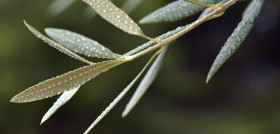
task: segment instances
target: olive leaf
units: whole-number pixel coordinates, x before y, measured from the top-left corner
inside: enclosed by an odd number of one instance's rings
[[[146,36],[135,22],[123,11],[107,0],[82,0],[91,6],[98,14],[106,20],[122,30],[128,33],[140,36],[150,40],[152,40],[130,51],[123,55],[116,54],[114,53],[97,42],[81,35],[70,31],[52,28],[46,29],[46,33],[56,41],[54,41],[45,36],[29,25],[25,22],[26,26],[38,37],[50,45],[65,53],[90,65],[85,66],[57,77],[47,80],[29,88],[13,97],[11,101],[16,103],[29,102],[46,98],[51,97],[55,95],[62,94],[44,116],[41,123],[45,121],[50,117],[64,104],[69,101],[82,85],[98,75],[122,63],[130,61],[161,47],[161,49],[153,55],[153,56],[137,76],[133,80],[113,101],[89,127],[85,133],[87,133],[99,122],[105,117],[108,113],[124,96],[141,76],[152,62],[154,62],[140,83],[124,111],[122,115],[123,117],[127,115],[138,102],[155,79],[158,74],[163,62],[166,57],[170,44],[168,44],[207,20],[205,19],[195,21],[191,27],[188,25],[177,28],[160,36],[155,39]],[[207,82],[212,76],[227,59],[223,59],[231,56],[237,49],[248,34],[254,24],[264,0],[253,0],[245,12],[242,20],[220,52],[221,54],[217,55],[218,63],[212,64],[218,67],[210,77]],[[189,8],[179,5],[168,8],[162,10],[163,16],[162,15],[163,21],[167,21],[171,15],[175,16],[171,21],[177,20],[202,11],[205,7],[189,3]],[[85,59],[74,53],[74,52],[92,57],[96,57],[110,59],[114,59],[97,63],[93,63]],[[215,1],[215,3],[222,0],[185,0],[204,5],[210,4]],[[213,12],[224,10],[233,5],[238,0],[231,0],[232,3],[228,2]],[[157,19],[155,15],[151,17]],[[163,38],[165,42],[160,42]],[[201,2],[204,2],[208,4],[199,3]],[[185,29],[189,27],[191,29]],[[220,59],[219,56],[223,56]]]
[[[155,23],[164,22],[175,21],[191,16],[197,14],[207,8],[199,5],[198,5],[182,0],[177,0],[163,7],[158,9],[141,19],[139,22],[144,24],[149,23]],[[215,4],[221,1],[222,0],[201,0],[201,2],[211,4]]]
[[[236,28],[220,51],[213,63],[209,72],[207,76],[206,83],[210,82],[209,81],[213,76],[226,61],[235,53],[245,39],[252,29],[261,10],[265,0],[252,0],[250,4],[245,11],[243,15],[243,17],[241,21]]]
[[[134,49],[131,50],[124,54],[124,56],[130,56],[134,54],[150,47],[156,44],[156,43],[152,41],[148,41],[150,42],[147,42],[139,46]],[[187,28],[188,26],[189,28],[189,24],[185,25],[187,26],[180,26],[173,30],[167,32],[155,38],[155,39],[162,40],[167,38],[178,33],[183,30]]]
[[[85,55],[89,57],[94,57],[108,59],[114,59],[119,58],[122,56],[121,55],[114,53],[110,50],[99,43],[98,42],[77,33],[72,32],[68,30],[59,29],[55,28],[46,28],[45,31],[48,36],[73,52]]]
[[[103,18],[110,23],[122,30],[130,34],[137,35],[150,40],[154,40],[152,38],[148,37],[144,34],[139,26],[122,10],[120,9],[111,2],[108,0],[83,0],[84,2],[88,4]]]
[[[41,124],[45,122],[48,119],[62,106],[71,99],[78,90],[81,87],[78,87],[74,88],[68,91],[63,92],[57,100],[53,105],[47,112],[43,117],[41,121]]]
[[[88,128],[84,133],[85,134],[86,134],[91,131],[94,127],[95,126],[111,111],[118,102],[122,99],[135,83],[145,71],[156,57],[160,52],[159,50],[158,52],[154,54],[148,62],[140,72],[126,88],[111,102],[108,107],[104,108],[106,109],[102,111],[102,112],[96,119]]]
[[[167,55],[168,51],[170,47],[170,45],[167,45],[160,54],[151,66],[150,68],[142,80],[132,97],[125,108],[125,109],[122,114],[123,117],[125,117],[133,108],[139,101],[144,94],[151,85],[152,83],[155,79],[158,74],[160,69],[162,66],[163,62],[165,59]]]
[[[84,10],[84,14],[87,18],[88,19],[93,18],[97,16],[97,13],[94,11],[93,11],[91,6],[87,6]],[[115,0],[110,0],[112,2]]]
[[[31,32],[36,36],[51,46],[68,55],[71,57],[72,57],[88,64],[92,64],[93,63],[85,59],[74,53],[68,49],[56,42],[50,39],[42,34],[37,30],[30,25],[29,25],[25,20],[24,23]]]
[[[29,102],[39,100],[57,95],[63,92],[68,91],[74,88],[76,88],[82,85],[86,82],[95,77],[101,73],[105,72],[110,69],[127,61],[128,60],[110,60],[108,61],[107,61],[96,63],[86,66],[80,68],[57,77],[49,79],[29,88],[13,97],[11,101],[12,102],[18,103]]]

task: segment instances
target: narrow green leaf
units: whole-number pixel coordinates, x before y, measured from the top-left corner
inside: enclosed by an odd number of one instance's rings
[[[119,58],[122,56],[121,55],[113,53],[113,52],[99,43],[91,39],[77,33],[76,33],[66,30],[54,28],[46,28],[45,31],[48,36],[70,50],[76,53],[83,54],[89,57],[95,57],[107,59],[114,59]]]
[[[113,108],[126,94],[131,88],[144,72],[147,68],[152,62],[159,53],[161,51],[159,51],[152,56],[152,57],[140,72],[126,88],[113,100],[113,103],[112,101],[108,107],[106,107],[106,108],[97,118],[88,128],[84,133],[85,134],[89,133],[94,127],[95,126],[110,112]]]
[[[252,0],[250,4],[245,11],[244,15],[241,22],[239,23],[237,27],[232,34],[228,39],[224,46],[222,48],[214,61],[208,74],[207,77],[206,83],[210,82],[209,81],[222,65],[235,53],[247,36],[252,29],[255,23],[258,16],[263,5],[265,0]]]
[[[62,106],[71,99],[76,92],[77,92],[80,87],[77,87],[68,91],[63,92],[62,94],[53,105],[47,112],[43,117],[41,121],[41,124],[45,122],[48,119]]]
[[[74,53],[68,49],[54,41],[50,39],[42,34],[37,30],[31,26],[26,22],[24,21],[25,24],[32,33],[39,38],[51,46],[68,55],[71,57],[72,57],[88,64],[92,64],[93,63],[85,59]]]
[[[177,0],[163,7],[158,9],[141,19],[139,22],[144,24],[145,23],[155,23],[164,22],[175,21],[191,16],[197,14],[207,8],[205,7],[187,2],[183,0]],[[201,2],[211,4],[215,4],[221,1],[222,0],[200,0]]]
[[[96,63],[86,66],[80,68],[60,76],[55,77],[40,83],[25,90],[12,98],[11,102],[20,103],[29,102],[39,100],[57,95],[63,92],[68,91],[74,88],[78,87],[82,85],[86,82],[95,77],[101,73],[105,72],[110,69],[127,61],[125,60],[111,60],[107,61]]]
[[[142,31],[138,25],[122,10],[120,9],[111,2],[107,0],[82,0],[91,6],[100,16],[110,23],[114,25],[120,29],[130,34],[141,36],[141,37],[148,38]]]
[[[152,65],[142,80],[132,97],[126,107],[124,111],[123,112],[122,116],[125,117],[133,108],[138,102],[150,86],[155,79],[158,74],[161,67],[165,58],[166,58],[167,53],[170,47],[170,45],[169,45],[164,48],[164,49],[157,58]]]
[[[151,41],[148,42],[143,44],[139,46],[134,49],[133,49],[128,52],[123,55],[125,56],[130,56],[134,54],[150,47],[156,44],[155,42]],[[156,39],[161,40],[165,39],[173,35],[174,35],[179,32],[183,30],[189,26],[189,24],[185,25],[187,26],[182,26],[178,27],[175,29],[165,33],[166,34],[163,34],[157,37]]]

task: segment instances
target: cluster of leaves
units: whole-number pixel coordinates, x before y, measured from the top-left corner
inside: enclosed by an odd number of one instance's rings
[[[119,102],[146,70],[150,66],[149,70],[146,73],[126,107],[122,115],[123,117],[128,114],[141,98],[157,76],[170,47],[173,43],[178,38],[202,23],[222,15],[226,9],[237,2],[239,0],[186,0],[177,0],[153,12],[140,20],[140,23],[153,23],[175,21],[202,12],[200,17],[194,22],[185,26],[181,26],[175,29],[155,38],[148,37],[134,21],[122,10],[108,0],[82,0],[92,7],[100,16],[113,25],[130,34],[139,36],[149,40],[151,40],[122,55],[113,52],[98,42],[77,33],[66,30],[54,28],[46,28],[45,31],[49,37],[47,37],[25,22],[24,22],[30,31],[49,45],[70,56],[87,64],[88,65],[62,75],[49,79],[27,89],[12,98],[11,102],[19,103],[28,102],[44,99],[55,95],[62,94],[44,116],[41,122],[42,123],[54,114],[56,110],[69,101],[82,85],[98,75],[106,71],[123,63],[128,62],[152,51],[157,50],[141,71],[135,78],[114,100],[89,127],[85,133],[87,133]],[[217,71],[240,46],[253,27],[264,2],[264,0],[252,0],[243,14],[242,19],[217,56],[208,74],[206,82],[208,82]],[[96,57],[105,60],[98,63],[94,63],[78,55],[81,54],[90,57]]]

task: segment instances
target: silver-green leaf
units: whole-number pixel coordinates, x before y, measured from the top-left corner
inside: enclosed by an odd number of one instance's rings
[[[57,77],[49,79],[29,88],[18,94],[12,98],[11,102],[19,103],[30,102],[43,99],[57,95],[63,92],[68,91],[74,88],[78,87],[82,85],[86,82],[95,77],[101,73],[105,72],[110,69],[127,61],[125,60],[111,60],[107,61],[96,63],[86,66],[80,68]]]
[[[141,19],[139,22],[144,24],[145,23],[155,23],[164,22],[175,21],[191,16],[196,14],[204,10],[207,7],[205,7],[181,0],[177,0],[163,7],[158,9]],[[202,2],[210,4],[215,4],[221,1],[222,0],[199,0]]]
[[[134,49],[133,49],[128,52],[123,55],[125,56],[130,56],[134,54],[150,47],[156,44],[154,41],[149,41],[139,46]],[[189,28],[189,24],[185,25],[187,26],[180,26],[173,30],[167,32],[155,38],[155,39],[162,40],[167,38],[178,33],[183,30],[187,28],[188,26]]]
[[[137,35],[146,38],[148,38],[142,31],[138,25],[122,10],[120,9],[111,2],[108,0],[82,0],[91,6],[100,16],[110,23],[122,30],[130,34]]]
[[[45,122],[48,119],[62,106],[71,99],[78,90],[81,87],[77,87],[68,91],[63,92],[61,95],[53,105],[47,112],[43,117],[41,121],[41,124]]]
[[[111,102],[109,106],[103,111],[102,112],[97,118],[88,128],[84,133],[85,134],[89,133],[107,114],[111,111],[118,102],[122,99],[135,83],[145,71],[147,68],[152,62],[158,54],[160,52],[158,52],[152,56],[152,57],[140,72],[126,88],[112,101],[114,102]]]
[[[214,61],[208,74],[207,77],[206,83],[210,82],[209,81],[213,76],[226,61],[235,53],[247,36],[252,29],[255,23],[258,16],[263,5],[265,0],[252,0],[251,2],[245,11],[241,22],[239,23],[237,27],[232,34],[228,39],[224,46],[222,48]]]
[[[161,67],[170,47],[170,45],[169,45],[164,48],[164,49],[157,58],[152,65],[144,77],[133,95],[122,114],[123,117],[125,117],[133,108],[138,102],[147,90],[151,85],[152,83],[155,79],[158,74]]]
[[[45,31],[48,36],[73,52],[85,55],[89,57],[94,57],[108,59],[114,59],[119,58],[122,56],[121,55],[114,53],[110,50],[99,43],[98,42],[77,33],[72,32],[68,30],[59,29],[55,28],[46,28]]]
[[[24,21],[25,24],[32,33],[39,38],[51,46],[68,55],[71,57],[72,57],[88,64],[92,64],[93,63],[81,57],[68,49],[56,42],[50,39],[42,34],[37,30],[31,26],[26,22]]]

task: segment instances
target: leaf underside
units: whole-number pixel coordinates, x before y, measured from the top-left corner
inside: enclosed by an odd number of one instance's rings
[[[157,58],[151,66],[150,68],[140,83],[132,97],[125,108],[125,109],[122,114],[123,117],[125,117],[133,108],[139,101],[144,94],[151,85],[152,83],[155,79],[158,74],[161,67],[165,58],[166,58],[168,51],[170,47],[170,45],[169,45],[164,48],[164,49]]]
[[[252,29],[255,23],[261,9],[263,5],[265,0],[252,0],[250,4],[245,11],[241,22],[239,23],[237,27],[227,41],[220,51],[213,63],[209,72],[207,76],[207,78],[206,82],[208,83],[209,81],[213,76],[226,61],[235,53],[245,39]]]
[[[113,53],[113,52],[96,41],[93,40],[77,33],[76,33],[66,30],[54,28],[46,28],[45,31],[48,36],[73,52],[85,55],[89,57],[94,57],[106,59],[115,59],[121,57],[121,55]]]
[[[146,37],[146,35],[145,35],[137,24],[122,10],[120,9],[111,2],[107,0],[82,0],[91,6],[100,16],[110,23],[122,30],[130,34],[137,35],[142,37]]]
[[[97,63],[82,67],[73,71],[66,73],[66,74],[49,79],[29,88],[22,92],[12,98],[11,102],[19,103],[28,102],[39,100],[54,96],[66,91],[68,91],[74,88],[78,87],[82,85],[86,82],[103,72],[104,72],[122,63],[127,62],[124,60],[108,60],[110,61],[106,61]]]
[[[62,93],[62,94],[44,116],[41,122],[42,123],[52,116],[56,111],[58,109],[71,99],[73,96],[83,84],[101,73],[110,69],[127,61],[128,60],[122,60],[122,55],[117,54],[95,41],[76,33],[67,30],[51,28],[47,28],[45,31],[54,41],[45,36],[25,22],[25,24],[31,32],[50,45],[72,57],[91,65],[85,66],[57,77],[49,79],[27,89],[12,98],[11,102],[19,103],[35,101],[54,96]],[[242,20],[227,41],[216,58],[208,74],[206,82],[208,82],[217,71],[241,45],[251,30],[255,23],[262,6],[265,0],[252,0],[252,1],[244,13]],[[107,0],[82,0],[88,4],[103,18],[120,29],[130,34],[136,35],[150,39],[142,31],[138,25],[123,11]],[[144,18],[139,22],[144,23],[153,23],[170,21],[174,21],[193,15],[202,11],[206,8],[204,7],[187,2],[183,0],[179,0],[168,4],[168,5],[157,10]],[[122,117],[126,116],[138,102],[155,79],[167,54],[170,45],[168,45],[160,54],[154,62],[146,74],[123,112]],[[101,114],[88,129],[85,133],[88,133],[123,97],[140,77],[149,65],[153,58],[151,59],[136,77]],[[152,40],[124,54],[127,56],[134,54],[155,44]],[[75,53],[83,54],[90,57],[95,57],[107,59],[115,59],[98,63],[93,63],[81,57]],[[176,29],[160,36],[156,39],[164,39],[173,35],[188,27],[188,25]],[[203,2],[210,4],[214,4],[222,0],[200,0]]]
[[[144,24],[149,23],[153,23],[166,22],[175,21],[191,16],[197,14],[207,8],[205,7],[181,0],[177,0],[163,7],[158,9],[141,19],[139,22]],[[215,4],[221,1],[222,0],[199,0],[202,2],[210,4]]]
[[[81,87],[77,87],[68,91],[63,92],[57,100],[53,105],[47,112],[43,117],[41,121],[41,124],[45,122],[48,119],[62,106],[71,99],[78,90]]]
[[[87,63],[87,64],[91,64],[93,63],[85,59],[74,53],[68,49],[56,42],[50,39],[42,34],[37,30],[30,25],[26,22],[24,20],[24,23],[31,32],[40,39],[42,40],[51,46],[68,55],[69,56],[81,61]]]
[[[139,46],[134,49],[129,51],[130,52],[125,53],[124,56],[129,56],[141,51],[150,47],[156,44],[154,41],[149,41]],[[178,33],[183,30],[189,26],[189,24],[185,25],[187,26],[180,26],[175,29],[168,32],[165,32],[167,33],[161,35],[154,39],[162,40],[167,38]]]
[[[87,134],[89,132],[102,120],[114,107],[126,94],[131,88],[140,77],[145,71],[152,62],[156,57],[159,54],[157,53],[152,56],[152,57],[140,72],[126,88],[112,101],[114,102],[111,102],[109,106],[103,111],[102,112],[96,119],[88,128],[85,132],[84,134]]]

